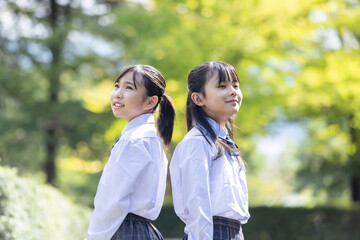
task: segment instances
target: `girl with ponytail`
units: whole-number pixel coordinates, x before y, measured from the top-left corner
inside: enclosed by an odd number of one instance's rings
[[[186,113],[188,132],[175,149],[170,165],[170,171],[175,212],[186,225],[183,240],[229,240],[233,239],[244,240],[241,225],[246,223],[250,217],[248,209],[248,195],[245,174],[245,167],[233,138],[234,123],[233,119],[239,110],[242,100],[238,76],[234,68],[229,64],[222,62],[206,62],[194,68],[188,76],[188,93]]]
[[[167,146],[171,143],[175,114],[174,108],[171,98],[164,93],[166,85],[165,80],[161,73],[153,67],[145,65],[136,65],[125,68],[116,79],[114,88],[110,96],[111,107],[115,117],[125,118],[128,123],[123,129],[120,137],[114,144],[111,150],[109,159],[103,171],[98,187],[94,203],[95,207],[91,218],[88,233],[88,240],[133,240],[137,239],[154,240],[163,239],[162,234],[150,223],[159,216],[163,202],[166,184],[167,166],[168,162],[162,146]],[[155,124],[154,113],[159,106],[159,112],[156,122],[157,130]]]

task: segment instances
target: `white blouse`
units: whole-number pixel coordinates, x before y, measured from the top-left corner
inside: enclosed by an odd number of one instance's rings
[[[117,230],[122,223],[126,216],[130,212],[151,220],[155,220],[159,215],[163,202],[166,184],[167,166],[168,162],[163,149],[162,141],[157,133],[153,114],[143,114],[129,122],[122,131],[120,139],[114,146],[112,150],[108,161],[103,171],[98,187],[94,203],[95,207],[90,222],[88,233],[88,240],[109,240]]]
[[[177,145],[170,164],[170,171],[172,186],[174,207],[176,213],[186,225],[185,231],[188,235],[189,240],[213,240],[213,216],[220,216],[237,220],[244,224],[246,223],[250,216],[248,209],[248,193],[245,174],[245,167],[241,160],[241,167],[236,159],[231,156],[226,150],[221,157],[216,159],[217,151],[215,144],[210,140],[211,146],[206,140],[197,127],[194,127],[187,133],[182,141]],[[209,118],[209,121],[217,135],[224,138],[227,134],[225,130],[215,121]]]

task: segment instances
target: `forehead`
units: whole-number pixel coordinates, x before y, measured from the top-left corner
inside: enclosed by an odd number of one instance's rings
[[[134,85],[135,87],[139,87],[143,86],[143,81],[141,76],[142,75],[136,72],[132,71],[126,73],[117,80],[116,82],[123,83],[130,83]]]
[[[133,72],[130,72],[126,73],[122,76],[115,81],[121,83],[128,82],[132,82],[133,84]]]

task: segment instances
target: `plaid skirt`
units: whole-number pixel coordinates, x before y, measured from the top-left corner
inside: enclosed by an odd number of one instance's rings
[[[163,238],[160,232],[152,225],[150,220],[137,215],[132,213],[128,213],[122,224],[121,224],[119,228],[112,237],[111,240],[163,240]]]
[[[244,240],[244,237],[242,231],[241,225],[239,221],[223,217],[215,216],[213,218],[213,226],[214,230],[213,235],[213,240]],[[188,236],[186,233],[181,240],[188,240]]]

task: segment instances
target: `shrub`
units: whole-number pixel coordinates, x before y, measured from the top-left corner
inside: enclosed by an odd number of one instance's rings
[[[38,184],[35,181],[18,177],[15,169],[0,167],[0,240],[41,240],[53,239],[80,240],[85,238],[88,225],[90,218],[91,210],[82,206],[74,204],[57,190],[50,186]],[[339,240],[345,240],[360,239],[360,208],[347,209],[327,208],[315,208],[311,209],[303,208],[267,207],[250,208],[251,217],[249,221],[243,228],[245,239],[258,240]],[[159,217],[154,223],[165,238],[173,237],[182,238],[184,225],[176,215],[172,205],[164,205]]]
[[[39,184],[32,180],[18,177],[15,169],[6,168],[0,166],[0,239],[13,240],[27,240],[58,239],[77,240],[86,238],[88,223],[90,217],[91,211],[84,207],[73,203],[53,187]]]

